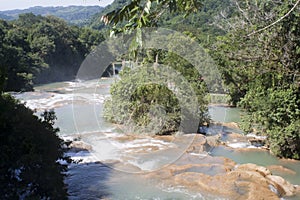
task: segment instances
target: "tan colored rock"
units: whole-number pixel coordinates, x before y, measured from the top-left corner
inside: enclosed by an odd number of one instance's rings
[[[157,151],[160,149],[158,148],[160,147],[156,146],[146,145],[148,146],[136,147],[131,147],[126,149],[127,152],[136,153],[147,153]]]
[[[221,135],[220,134],[216,134],[218,135],[210,136],[206,137],[207,143],[208,145],[212,147],[217,146],[220,144]]]
[[[246,164],[243,164],[238,166],[237,169],[238,170],[248,171],[252,171],[260,173],[263,177],[270,175],[271,175],[271,171],[268,169],[264,167],[260,166],[250,163]]]
[[[152,137],[155,139],[162,140],[166,142],[171,142],[175,139],[174,135],[156,135]]]
[[[271,171],[265,167],[260,166],[250,163],[237,166],[233,161],[227,158],[207,156],[201,159],[196,156],[185,154],[182,158],[175,163],[164,168],[158,171],[147,174],[145,178],[155,178],[161,180],[164,185],[177,186],[183,186],[189,190],[208,194],[231,199],[245,199],[249,200],[268,199],[279,199],[278,195],[270,189],[270,185],[274,186],[280,195],[281,196],[289,196],[293,195],[298,191],[300,192],[299,188],[291,184],[279,176],[275,176],[271,175]],[[186,161],[193,161],[192,163]],[[191,163],[189,164],[182,164],[184,163]]]
[[[193,172],[186,172],[175,175],[174,181],[176,184],[184,186],[192,190],[197,190],[202,192],[206,192],[218,196],[222,196],[226,198],[233,199],[246,199],[250,200],[265,199],[279,199],[279,197],[268,188],[268,182],[260,173],[252,171],[249,172],[245,171],[234,171],[222,175],[210,176],[205,174]]]
[[[193,138],[193,142],[192,143],[186,151],[188,153],[201,153],[207,151],[209,151],[211,148],[209,144],[207,143],[207,139],[204,135],[198,134]]]
[[[268,179],[269,183],[273,185],[278,191],[281,196],[291,196],[295,194],[296,192],[296,187],[292,184],[286,181],[286,180],[279,176],[272,175],[268,175],[266,178]]]
[[[254,200],[261,199],[279,199],[279,197],[273,192],[269,189],[269,186],[267,180],[257,171],[233,171],[229,173],[223,179],[224,184],[228,184],[232,186],[233,187],[232,192],[235,192],[241,194],[242,199]]]
[[[230,159],[221,157],[212,157],[204,152],[213,146],[218,144],[219,135],[209,137],[199,134],[189,134],[178,137],[176,136],[153,136],[153,138],[169,142],[179,140],[185,144],[190,144],[189,141],[192,141],[192,143],[181,157],[174,163],[165,166],[158,170],[140,175],[144,177],[142,178],[159,180],[164,186],[182,186],[191,191],[201,192],[202,194],[216,195],[216,197],[223,197],[227,199],[246,199],[250,200],[269,199],[279,199],[278,195],[270,189],[270,185],[274,186],[280,195],[285,195],[290,196],[296,193],[300,189],[286,181],[282,178],[278,176],[273,176],[269,168],[264,167],[249,163],[240,165],[237,166],[235,162]],[[125,136],[120,139],[122,141],[130,141],[135,139],[138,137],[129,136]],[[144,150],[157,151],[157,147],[149,145],[143,147]],[[133,168],[135,166],[123,166],[126,170],[130,169],[141,172],[141,170]],[[139,148],[129,148],[127,149],[140,152]],[[240,138],[240,134],[233,135],[231,136],[234,137]],[[236,124],[229,124],[232,128]],[[248,151],[254,149],[245,149]]]
[[[268,152],[270,151],[266,148],[236,148],[235,151],[242,152],[251,152],[249,151],[254,152],[260,152],[264,151]]]
[[[137,135],[133,135],[127,134],[128,135],[123,135],[119,137],[116,138],[117,140],[121,142],[125,142],[132,141],[139,138]]]
[[[234,122],[229,122],[227,123],[223,122],[225,123],[221,123],[221,125],[231,128],[236,129],[240,129],[238,123]]]
[[[295,189],[295,193],[298,195],[300,195],[300,186],[298,185],[294,185]]]
[[[242,141],[247,141],[247,138],[245,137],[246,136],[239,133],[235,133],[233,132],[231,133],[227,133],[227,140],[232,140],[230,141],[237,139],[235,140]]]

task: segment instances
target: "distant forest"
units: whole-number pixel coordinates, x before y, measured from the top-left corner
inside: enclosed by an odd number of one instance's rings
[[[89,19],[97,13],[101,12],[104,8],[99,6],[70,6],[64,7],[60,6],[56,7],[47,7],[35,6],[37,7],[33,7],[26,9],[22,9],[24,10],[19,9],[3,11],[0,11],[0,19],[9,20],[13,20],[17,19],[20,14],[28,13],[32,13],[36,15],[40,15],[44,16],[51,15],[58,17],[65,20],[69,23],[73,25],[76,25],[81,26],[87,24]]]

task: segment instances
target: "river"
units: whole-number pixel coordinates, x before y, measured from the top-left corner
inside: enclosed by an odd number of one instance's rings
[[[129,138],[122,133],[122,128],[106,122],[101,115],[105,98],[109,98],[109,88],[114,79],[106,78],[99,81],[95,80],[83,82],[63,82],[48,84],[36,87],[34,92],[15,94],[17,98],[25,102],[28,107],[36,110],[38,114],[47,109],[54,109],[57,117],[56,126],[60,129],[59,136],[66,140],[75,140],[87,145],[92,150],[79,149],[68,152],[71,157],[79,162],[69,165],[65,182],[68,186],[68,191],[71,199],[177,199],[224,199],[213,194],[191,191],[184,187],[178,186],[172,186],[165,184],[158,179],[145,179],[141,174],[145,172],[158,171],[167,165],[178,161],[194,139],[195,135],[175,137],[170,141],[145,136],[141,137]],[[286,173],[274,170],[273,174],[280,175],[293,184],[300,185],[300,162],[287,160],[280,160],[263,150],[255,149],[248,151],[240,151],[238,147],[246,144],[236,140],[231,147],[221,146],[210,148],[208,153],[214,157],[224,157],[229,158],[239,164],[248,163],[253,163],[264,166],[280,165],[294,172]],[[221,122],[230,122],[239,120],[240,111],[236,108],[213,106],[209,109],[213,120]],[[293,196],[284,199],[299,199],[300,196]],[[214,171],[205,171],[210,174]],[[241,133],[240,129],[234,131]]]

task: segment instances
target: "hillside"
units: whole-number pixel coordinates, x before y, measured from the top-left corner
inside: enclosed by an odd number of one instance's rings
[[[82,25],[86,23],[91,17],[97,13],[101,12],[103,9],[103,7],[97,6],[75,6],[61,7],[63,6],[55,7],[47,7],[35,6],[37,7],[33,7],[26,9],[20,10],[20,9],[4,11],[0,11],[0,19],[9,20],[17,19],[19,14],[26,13],[32,13],[36,15],[43,15],[41,16],[49,15],[53,15],[57,17],[61,18],[67,21],[68,23],[76,25]]]
[[[215,21],[217,16],[219,16],[221,12],[226,13],[230,15],[235,12],[234,7],[232,4],[231,0],[203,0],[203,6],[201,11],[192,14],[186,17],[182,14],[174,12],[173,14],[168,12],[164,13],[158,23],[158,26],[168,28],[182,32],[190,31],[194,35],[198,35],[201,39],[199,40],[206,40],[208,34],[210,37],[215,36],[223,35],[224,31],[217,27],[218,26],[213,25]],[[88,24],[91,28],[97,29],[99,30],[112,28],[109,26],[105,26],[101,19],[102,16],[112,11],[120,8],[125,5],[130,1],[127,0],[115,0],[113,3],[107,6],[100,12],[91,17]]]

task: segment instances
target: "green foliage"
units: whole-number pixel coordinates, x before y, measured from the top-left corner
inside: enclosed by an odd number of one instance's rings
[[[202,80],[201,76],[193,66],[185,60],[171,53],[160,51],[159,55],[161,58],[161,64],[156,63],[152,66],[147,65],[153,60],[153,51],[144,52],[143,66],[123,69],[120,75],[121,79],[111,86],[111,99],[105,102],[105,118],[112,122],[122,124],[127,127],[133,132],[140,132],[150,134],[169,134],[177,131],[190,132],[197,132],[197,128],[208,123],[209,121],[207,106],[207,102],[205,96],[207,91],[206,86]]]
[[[210,93],[208,97],[209,100],[208,101],[213,104],[229,104],[230,100],[230,96],[226,94],[216,94]]]
[[[2,42],[0,45],[0,61],[1,73],[5,78],[1,78],[2,83],[1,85],[4,91],[27,91],[33,89],[33,84],[47,83],[48,82],[74,79],[79,68],[86,55],[97,45],[104,40],[103,35],[97,31],[92,30],[88,28],[81,28],[69,26],[65,21],[51,16],[46,17],[38,16],[31,14],[21,14],[18,19],[12,22],[0,21],[0,33]]]
[[[271,150],[276,156],[288,158],[296,159],[300,160],[300,148],[299,144],[300,140],[300,120],[298,119],[299,120],[295,121],[287,126],[282,128],[278,126],[273,129],[268,131],[269,135],[269,143]]]
[[[145,127],[148,129],[141,132],[150,132],[156,128],[160,127],[158,134],[170,133],[182,129],[186,132],[190,132],[186,128],[179,126],[185,121],[189,121],[198,127],[208,123],[207,102],[205,97],[207,90],[215,92],[224,92],[222,84],[217,77],[218,72],[211,69],[216,69],[213,61],[207,56],[205,52],[198,51],[192,55],[182,54],[187,56],[184,60],[171,51],[185,51],[180,45],[173,44],[168,44],[168,48],[170,52],[149,49],[145,52],[139,52],[140,48],[143,48],[142,40],[143,34],[141,30],[142,27],[161,26],[169,27],[177,29],[177,27],[183,25],[179,30],[184,32],[190,38],[194,38],[199,41],[203,39],[198,39],[202,30],[195,31],[195,27],[204,27],[211,17],[206,16],[206,20],[199,22],[205,14],[203,12],[200,14],[196,13],[203,5],[198,1],[133,1],[126,5],[125,1],[115,1],[111,6],[118,9],[111,10],[107,10],[102,19],[106,24],[111,24],[115,32],[132,30],[136,30],[136,42],[131,45],[131,49],[133,53],[133,58],[146,65],[148,63],[156,63],[157,67],[150,67],[150,71],[142,67],[138,73],[133,69],[129,69],[121,74],[121,80],[111,88],[112,99],[105,104],[105,114],[107,119],[116,123],[132,126]],[[183,76],[187,81],[184,91],[189,87],[193,88],[194,94],[186,93],[192,98],[194,96],[198,103],[197,108],[193,108],[192,103],[188,102],[188,97],[178,96],[172,91],[162,85],[167,84],[171,85],[183,81],[178,77]],[[175,75],[171,73],[162,77],[165,83],[151,84],[144,84],[159,75],[162,76],[166,69],[164,65],[169,66],[180,74]],[[165,119],[159,114],[153,115],[153,104],[159,104],[159,110],[163,107]],[[196,66],[191,65],[187,60],[195,60],[189,56],[196,56],[198,58]],[[202,1],[207,4],[206,9],[216,6],[217,0],[210,4],[209,1]],[[163,78],[165,76],[176,76],[179,80],[170,80]],[[123,98],[128,94],[135,96],[131,98]],[[163,34],[158,40],[164,40]],[[131,85],[142,85],[136,88]],[[164,14],[168,9],[170,12]],[[202,73],[203,74],[199,74],[199,68]],[[183,20],[188,23],[182,23]],[[176,39],[180,40],[178,36]],[[151,120],[153,123],[149,124]],[[198,130],[191,130],[194,132]],[[179,44],[183,43],[178,41]]]
[[[112,100],[105,103],[105,117],[110,121],[127,126],[134,132],[143,133],[150,133],[156,130],[155,134],[164,134],[177,131],[180,121],[180,108],[178,100],[166,86],[159,84],[147,84],[137,87],[129,98],[124,97],[124,92],[132,92],[127,90],[133,85],[130,79],[133,78],[139,83],[143,84],[142,75],[138,80],[134,77],[130,77],[130,69],[128,72],[122,73],[122,80],[115,84],[113,86],[111,90],[112,96]]]
[[[203,0],[201,9],[195,13],[191,13],[190,15],[186,16],[178,12],[172,13],[164,13],[161,17],[160,22],[159,20],[158,25],[164,27],[168,28],[182,32],[188,32],[200,42],[204,46],[213,42],[215,37],[220,35],[224,35],[226,33],[218,27],[213,25],[216,16],[218,16],[220,12],[233,13],[233,8],[230,0]]]
[[[120,8],[113,10],[103,15],[101,20],[106,24],[113,24],[113,33],[119,32],[136,29],[136,28],[149,27],[157,26],[157,23],[163,13],[167,10],[172,13],[174,12],[178,12],[182,13],[186,16],[193,12],[197,12],[202,6],[202,1],[198,0],[177,0],[173,1],[167,0],[149,0],[145,1],[137,0],[134,0],[125,5]],[[116,26],[122,23],[123,22],[122,26]]]
[[[62,172],[66,170],[65,166],[59,165],[56,160],[64,158],[62,146],[63,142],[56,134],[58,130],[52,127],[51,120],[54,119],[53,114],[46,114],[46,121],[40,119],[34,115],[32,111],[14,99],[9,95],[0,95],[0,159],[0,199],[7,199],[67,199],[67,195],[64,184]]]
[[[100,30],[107,29],[105,26],[105,25],[101,19],[103,15],[104,15],[115,10],[119,9],[124,6],[128,3],[128,0],[114,0],[111,4],[107,5],[102,11],[94,15],[90,20],[88,26],[93,28],[94,29]]]
[[[299,6],[292,12],[272,27],[261,32],[254,33],[254,31],[267,26],[272,23],[285,14],[294,6],[294,2],[281,2],[247,1],[237,1],[237,4],[243,12],[237,13],[232,17],[219,23],[229,31],[226,35],[218,38],[212,49],[212,53],[217,61],[223,74],[224,79],[230,90],[231,101],[246,109],[248,113],[244,118],[243,128],[247,131],[257,131],[267,134],[270,148],[273,153],[278,156],[299,159],[300,140],[299,123],[300,114],[299,109],[300,102],[299,97],[299,71],[300,55],[298,50],[300,46]],[[230,24],[230,31],[224,24]]]
[[[266,133],[267,133],[270,149],[276,155],[280,157],[285,157],[289,158],[300,159],[300,144],[299,146],[300,138],[300,131],[299,127],[300,115],[300,99],[299,86],[297,89],[296,85],[292,85],[286,88],[270,88],[266,89],[264,86],[258,87],[256,84],[256,88],[252,88],[247,93],[240,103],[241,106],[247,108],[248,112],[247,120],[244,119],[244,126],[248,127],[250,132],[253,127]]]
[[[287,14],[297,1],[240,1],[228,1],[208,0],[201,2],[202,11],[192,15],[191,10],[171,6],[185,2],[187,6],[189,1],[167,1],[155,3],[151,1],[133,1],[128,4],[122,0],[112,5],[119,9],[108,10],[102,18],[104,22],[113,25],[114,31],[137,30],[137,39],[141,38],[140,28],[147,26],[163,26],[181,31],[201,42],[203,46],[210,49],[210,53],[218,65],[225,84],[228,89],[224,91],[220,86],[224,83],[214,82],[213,76],[202,74],[208,84],[209,90],[218,93],[228,92],[232,104],[241,106],[249,112],[243,118],[245,131],[257,131],[267,135],[271,151],[278,156],[299,159],[299,83],[300,45],[299,41],[300,29],[299,23],[300,11],[299,5],[290,13],[279,21],[276,21]],[[159,52],[149,52],[145,59],[153,62],[156,53],[161,58],[160,62],[166,64],[174,59],[174,66],[186,66],[171,55]],[[214,66],[213,62],[206,60],[204,66]],[[166,13],[169,8],[172,12]],[[163,7],[169,3],[174,4]],[[191,15],[183,17],[187,13]],[[138,43],[135,48],[138,49]],[[150,90],[143,88],[148,92]],[[260,29],[264,30],[255,32]],[[183,15],[179,14],[183,11]]]

